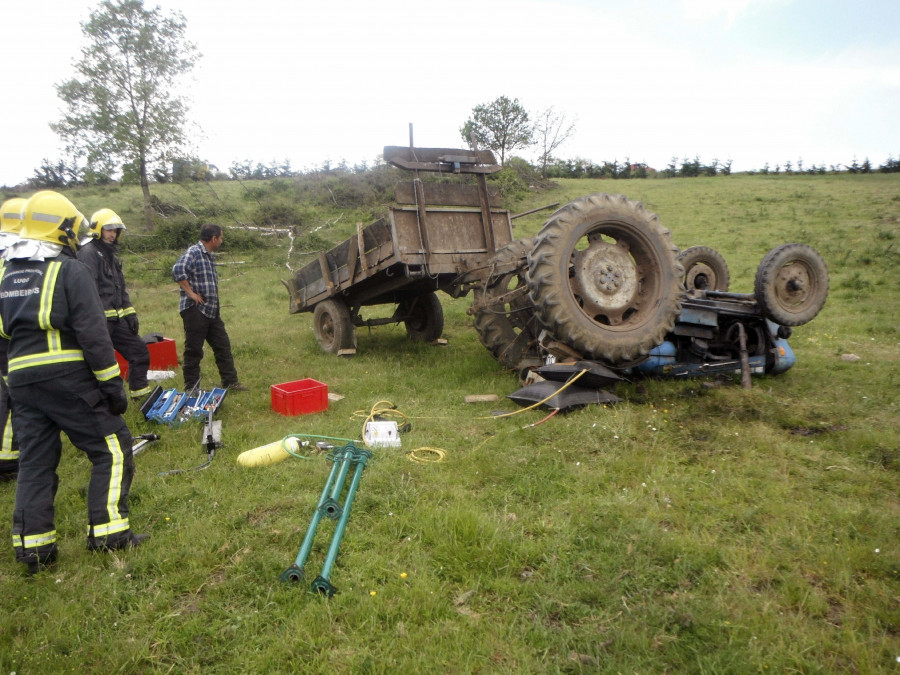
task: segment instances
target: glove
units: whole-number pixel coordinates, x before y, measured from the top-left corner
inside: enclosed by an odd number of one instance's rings
[[[139,331],[139,322],[137,314],[128,314],[124,318],[129,328],[134,335],[138,335]]]
[[[106,399],[111,413],[115,415],[121,415],[126,412],[128,405],[128,399],[125,391],[123,381],[119,376],[112,379],[99,383],[101,392]]]

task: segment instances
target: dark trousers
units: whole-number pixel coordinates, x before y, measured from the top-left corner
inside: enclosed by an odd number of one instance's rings
[[[88,515],[88,547],[113,546],[132,537],[128,516],[128,497],[133,476],[132,437],[122,417],[111,413],[92,373],[85,368],[51,380],[9,387],[13,407],[13,425],[20,444],[19,468],[13,517],[12,538],[17,560],[24,562],[44,561],[57,555],[54,502],[59,482],[57,471],[62,447],[60,431],[64,431],[72,443],[86,454],[92,465],[87,497]]]
[[[4,381],[0,378],[0,478],[14,474],[17,470],[19,453],[17,439],[13,433],[8,389]]]
[[[182,367],[186,392],[198,384],[201,378],[200,363],[203,357],[204,343],[208,343],[213,351],[221,382],[222,387],[227,387],[238,383],[238,376],[231,351],[230,341],[223,322],[220,316],[211,319],[202,314],[195,305],[181,312],[185,333],[185,344]]]
[[[11,476],[18,470],[18,442],[13,433],[8,389],[4,380],[0,377],[0,478]],[[0,372],[6,373],[7,363],[7,348],[8,344],[6,340],[0,340]]]
[[[128,363],[128,379],[130,391],[135,394],[148,388],[147,372],[150,364],[150,357],[148,349],[142,338],[134,334],[125,320],[111,320],[106,323],[114,347]]]

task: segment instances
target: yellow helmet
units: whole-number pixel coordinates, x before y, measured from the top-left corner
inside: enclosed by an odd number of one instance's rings
[[[91,216],[90,223],[90,237],[94,239],[101,239],[101,231],[105,229],[108,230],[113,229],[118,230],[117,235],[117,239],[121,235],[121,231],[127,229],[119,216],[112,210],[108,208],[104,208],[97,211]]]
[[[17,233],[21,230],[23,222],[23,213],[26,199],[17,197],[6,200],[0,208],[0,231],[4,232]]]
[[[67,198],[55,191],[40,191],[27,200],[23,212],[23,224],[19,234],[22,238],[67,245],[74,251],[78,249],[82,240],[88,236],[88,223],[85,218]]]

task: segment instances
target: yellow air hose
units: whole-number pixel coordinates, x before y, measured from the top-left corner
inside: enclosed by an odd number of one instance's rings
[[[565,383],[562,387],[543,399],[529,406],[513,412],[500,414],[487,417],[481,417],[477,419],[496,419],[514,416],[535,408],[545,403],[566,389],[573,384],[589,370],[584,369]]]

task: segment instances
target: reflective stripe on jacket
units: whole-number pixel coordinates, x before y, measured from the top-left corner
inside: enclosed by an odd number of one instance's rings
[[[120,319],[128,315],[136,313],[131,303],[129,294],[126,287],[121,261],[116,254],[115,248],[111,245],[96,238],[84,246],[77,252],[77,258],[88,267],[96,285],[105,314],[107,319]]]
[[[7,382],[12,386],[49,379],[75,368],[88,367],[99,382],[119,377],[119,371],[106,325],[106,321],[95,286],[86,267],[64,252],[54,259],[42,261],[19,259],[6,261],[0,274],[0,337],[9,340],[8,353],[9,373]]]

